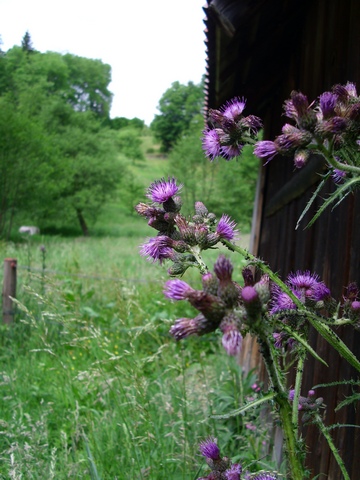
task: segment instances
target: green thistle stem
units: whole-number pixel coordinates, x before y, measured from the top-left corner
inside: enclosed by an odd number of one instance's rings
[[[350,480],[350,477],[347,471],[343,461],[338,451],[328,430],[324,424],[319,414],[314,415],[314,421],[317,426],[326,439],[329,446],[336,460],[342,473],[344,480]]]
[[[334,156],[332,155],[331,150],[326,148],[320,141],[317,141],[317,145],[313,147],[315,148],[314,149],[318,150],[331,165],[333,167],[340,170],[349,172],[354,173],[358,176],[360,176],[360,167],[355,166],[342,163],[336,160]]]
[[[266,334],[262,331],[258,331],[258,338],[262,355],[274,390],[276,394],[274,399],[278,407],[278,413],[280,418],[285,444],[285,450],[288,462],[289,476],[292,480],[304,480],[306,475],[303,463],[304,453],[301,443],[297,440],[297,427],[295,430],[292,420],[292,408],[288,398],[288,391],[280,374],[275,356],[272,353]]]
[[[299,408],[298,410],[299,402],[300,390],[302,382],[304,365],[306,357],[306,352],[304,348],[301,348],[301,351],[299,353],[299,357],[297,365],[295,383],[294,395],[292,409],[292,421],[296,436],[298,435],[298,426]]]
[[[201,251],[199,247],[197,246],[193,246],[195,247],[190,247],[190,251],[195,258],[198,264],[198,267],[202,275],[206,274],[209,271],[207,266],[204,262],[201,256]]]

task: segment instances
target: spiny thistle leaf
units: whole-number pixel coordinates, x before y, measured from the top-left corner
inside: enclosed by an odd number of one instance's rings
[[[311,324],[326,341],[353,367],[360,372],[360,362],[356,357],[346,345],[332,329],[327,325],[323,323],[318,321],[316,316],[308,315],[308,319]]]
[[[306,341],[304,338],[295,331],[288,326],[289,325],[282,324],[281,328],[287,332],[290,336],[296,340],[305,347],[308,352],[316,359],[322,363],[326,366],[328,366],[328,365],[315,351]]]
[[[327,180],[330,175],[330,172],[328,172],[321,181],[308,202],[305,208],[301,214],[297,222],[295,229],[298,229],[300,223],[318,195],[320,191],[323,187]]]
[[[360,177],[356,177],[351,179],[338,188],[335,192],[328,197],[320,207],[314,216],[306,226],[305,228],[309,228],[319,217],[323,213],[326,208],[336,200],[339,199],[336,205],[338,205],[345,197],[355,186],[358,183],[360,183]]]
[[[275,392],[271,392],[254,401],[248,403],[242,407],[231,412],[226,414],[216,415],[211,415],[210,418],[217,419],[227,419],[232,417],[237,416],[252,408],[254,408],[262,404],[271,400],[276,396]]]

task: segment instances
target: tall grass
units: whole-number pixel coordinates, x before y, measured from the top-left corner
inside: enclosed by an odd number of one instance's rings
[[[190,339],[185,343],[176,343],[167,333],[175,317],[194,316],[194,311],[187,305],[166,301],[162,293],[167,268],[150,264],[138,254],[139,246],[152,232],[141,219],[109,204],[103,217],[93,226],[93,237],[37,236],[0,244],[1,258],[12,257],[18,259],[18,287],[14,325],[0,325],[0,479],[121,479],[188,480],[196,478],[206,471],[197,449],[198,442],[210,434],[218,436],[220,445],[227,445],[229,456],[242,457],[250,470],[259,466],[259,458],[263,455],[266,463],[268,448],[264,446],[266,428],[257,424],[258,434],[254,443],[250,446],[247,435],[254,413],[225,422],[209,418],[212,413],[224,413],[240,406],[253,391],[254,375],[242,373],[235,361],[224,354],[217,335]],[[146,185],[160,174],[165,160],[152,158],[142,171],[139,181]],[[213,264],[217,252],[210,252],[209,265]],[[184,277],[194,279],[196,274],[190,272]]]

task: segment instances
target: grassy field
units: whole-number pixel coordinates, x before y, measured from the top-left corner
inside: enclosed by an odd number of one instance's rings
[[[16,258],[18,262],[18,279],[15,321],[13,325],[0,325],[0,479],[9,479],[160,479],[189,480],[205,475],[206,467],[197,450],[198,442],[211,434],[217,436],[220,444],[235,460],[241,458],[251,471],[267,464],[267,427],[257,422],[256,412],[222,421],[209,418],[212,413],[225,413],[243,404],[246,397],[253,395],[254,374],[244,374],[234,360],[224,354],[217,334],[176,343],[167,332],[175,318],[195,315],[188,305],[167,301],[162,292],[164,282],[167,278],[166,268],[149,263],[138,254],[139,246],[153,233],[143,220],[114,203],[107,207],[88,238],[41,235],[0,244],[2,258]],[[154,154],[144,164],[131,167],[145,189],[151,181],[167,174],[165,160]],[[217,252],[210,252],[208,259],[210,266],[215,260]],[[234,273],[239,277],[242,263],[238,260]],[[191,271],[184,279],[199,281]],[[246,235],[241,242],[248,244]]]

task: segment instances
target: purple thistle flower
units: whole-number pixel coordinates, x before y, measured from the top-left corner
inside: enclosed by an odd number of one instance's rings
[[[172,197],[182,188],[182,185],[177,185],[175,177],[171,178],[169,177],[166,181],[164,177],[152,183],[148,188],[146,196],[154,202],[159,203],[164,203],[168,201]]]
[[[176,320],[174,324],[171,328],[169,332],[176,340],[180,340],[187,337],[191,335],[196,335],[200,336],[213,331],[216,329],[216,326],[201,314],[200,314],[193,318],[180,318]]]
[[[345,86],[346,91],[348,92],[349,96],[353,97],[357,97],[357,92],[355,84],[351,82],[347,82],[347,84]]]
[[[273,332],[274,344],[275,348],[282,348],[283,344],[283,334],[281,333],[275,332],[274,334]]]
[[[305,296],[313,300],[318,301],[322,300],[330,295],[330,291],[326,285],[320,280],[318,275],[309,271],[302,272],[297,270],[296,274],[292,273],[288,275],[287,283],[294,292],[295,294],[299,293],[301,297],[301,292],[305,293]]]
[[[219,255],[214,265],[214,272],[219,280],[222,281],[227,281],[227,282],[231,281],[231,278],[233,270],[233,266],[228,258],[223,255]]]
[[[226,103],[223,108],[222,111],[223,116],[231,120],[235,121],[239,120],[238,119],[241,115],[244,109],[246,104],[246,100],[243,98],[235,97]]]
[[[249,116],[243,118],[242,120],[242,124],[248,128],[249,128],[251,133],[255,135],[259,132],[258,131],[262,126],[263,125],[261,119],[258,117],[253,115],[249,115]]]
[[[201,454],[205,457],[212,460],[219,460],[220,458],[220,450],[216,442],[215,438],[211,436],[207,439],[203,441],[199,444],[199,449]]]
[[[202,284],[204,292],[213,295],[217,295],[218,290],[219,282],[218,278],[214,275],[212,273],[208,272],[202,276]]]
[[[231,314],[225,317],[224,317],[220,324],[220,329],[223,333],[221,342],[227,353],[229,356],[236,357],[240,354],[242,345],[243,338],[239,330],[239,320],[235,316]]]
[[[242,290],[241,295],[243,300],[245,304],[249,304],[250,305],[254,303],[255,302],[257,303],[259,299],[259,296],[257,292],[253,286],[244,286]]]
[[[291,401],[293,401],[295,396],[295,391],[294,389],[290,389],[289,391],[288,398]]]
[[[224,473],[226,480],[240,480],[241,477],[240,476],[242,472],[242,466],[240,465],[241,464],[235,463],[228,469],[224,472]]]
[[[203,133],[202,145],[206,155],[210,160],[215,160],[213,159],[220,155],[220,149],[221,147],[219,134],[217,129],[206,129]]]
[[[255,321],[259,318],[262,309],[262,305],[257,290],[252,286],[244,286],[241,292],[241,295],[247,314],[249,321]]]
[[[295,109],[297,117],[297,118],[301,118],[307,114],[309,105],[308,100],[306,96],[300,92],[293,91],[291,94],[291,100],[292,104]]]
[[[266,159],[265,165],[275,157],[278,153],[278,148],[275,142],[266,140],[264,141],[260,141],[255,144],[254,153],[258,158]]]
[[[272,290],[272,307],[270,311],[271,314],[275,314],[283,310],[288,310],[297,309],[296,305],[290,297],[279,288],[280,287],[275,286]],[[300,293],[296,291],[292,292],[298,297],[300,296]]]
[[[277,476],[271,473],[260,473],[253,477],[252,476],[252,480],[277,480]]]
[[[310,143],[312,139],[312,135],[308,132],[299,129],[289,124],[285,124],[282,129],[282,134],[276,138],[275,143],[277,146],[277,152],[285,154],[290,153],[295,149],[299,147],[305,147]]]
[[[172,280],[168,280],[165,284],[164,295],[168,298],[174,300],[184,300],[188,297],[189,293],[194,292],[193,288],[184,281],[180,279],[174,279]]]
[[[308,290],[314,288],[319,282],[319,277],[317,274],[313,274],[309,271],[302,272],[298,271],[295,273],[290,273],[287,279],[287,283],[291,288],[302,289]]]
[[[332,175],[333,181],[338,184],[343,182],[347,175],[347,174],[345,171],[334,168]]]
[[[344,118],[339,116],[334,116],[327,120],[325,120],[319,123],[316,130],[317,132],[325,137],[329,137],[335,134],[339,134],[345,131],[348,125],[348,121]]]
[[[216,233],[222,238],[229,241],[233,239],[236,235],[238,232],[236,229],[236,222],[232,220],[231,219],[228,215],[224,214],[223,214],[220,219],[219,221],[216,229]]]
[[[230,160],[240,155],[243,148],[243,145],[236,142],[237,143],[235,143],[231,145],[225,145],[221,146],[220,151],[221,156],[226,160]]]
[[[161,264],[166,259],[171,258],[172,254],[173,254],[173,250],[170,246],[171,242],[172,242],[170,238],[166,236],[163,235],[151,238],[150,238],[148,242],[142,245],[140,251],[140,255],[145,256],[143,257],[148,257],[148,260],[152,260],[153,262],[157,261]]]
[[[328,297],[330,296],[330,290],[323,282],[319,282],[313,287],[312,291],[313,290],[311,294],[311,299],[317,302],[323,300]]]
[[[306,164],[308,160],[309,156],[309,152],[306,150],[299,150],[295,153],[294,158],[294,163],[295,167],[299,169],[304,167]]]
[[[320,95],[319,100],[320,107],[322,114],[323,118],[326,119],[334,115],[335,113],[335,107],[337,103],[338,97],[334,93],[328,92],[324,92],[324,93]]]
[[[351,303],[351,308],[355,313],[360,312],[360,301],[359,301],[356,300]]]

